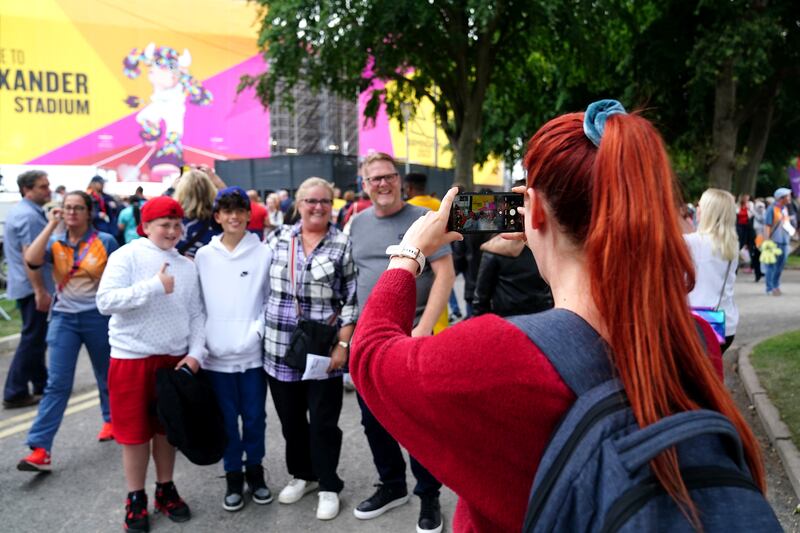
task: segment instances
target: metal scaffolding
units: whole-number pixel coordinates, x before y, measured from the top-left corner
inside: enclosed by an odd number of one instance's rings
[[[348,100],[337,96],[326,89],[314,94],[302,80],[291,91],[293,107],[284,96],[285,91],[278,90],[276,99],[270,107],[271,152],[273,156],[289,154],[334,153],[345,155],[358,155],[358,116],[357,101],[355,97]]]

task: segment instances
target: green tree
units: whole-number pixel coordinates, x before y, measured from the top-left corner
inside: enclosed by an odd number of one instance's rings
[[[546,48],[533,49],[516,71],[509,70],[502,92],[491,91],[483,109],[486,115],[480,146],[481,153],[502,153],[507,160],[518,160],[527,139],[543,121],[564,112],[584,109],[587,103],[601,97],[618,98],[630,108],[640,108],[657,124],[666,141],[687,197],[696,197],[709,185],[753,194],[758,174],[773,182],[792,156],[800,143],[800,84],[797,77],[800,54],[800,4],[789,0],[722,0],[635,2],[620,0],[576,1],[552,9],[552,22],[558,26]]]
[[[414,0],[332,0],[325,2],[306,0],[257,0],[262,7],[259,43],[269,67],[268,71],[258,76],[244,78],[240,87],[253,86],[264,104],[274,101],[277,92],[293,86],[302,79],[313,89],[326,88],[349,98],[369,88],[371,92],[365,115],[374,118],[382,102],[390,116],[401,119],[403,103],[416,104],[426,98],[432,102],[440,125],[446,134],[454,155],[456,180],[472,187],[472,167],[476,160],[476,144],[482,131],[484,102],[489,91],[502,91],[495,82],[498,74],[517,67],[540,36],[548,30],[548,4],[519,0],[439,0],[426,2]],[[392,90],[370,88],[375,79],[394,81]]]

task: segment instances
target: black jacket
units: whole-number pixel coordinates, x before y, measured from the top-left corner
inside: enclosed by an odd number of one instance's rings
[[[491,312],[500,316],[507,316],[519,314],[528,314],[543,311],[553,307],[552,295],[549,287],[541,277],[532,253],[529,248],[521,243],[509,241],[498,241],[496,237],[482,246],[483,252],[478,272],[473,302],[475,315]]]

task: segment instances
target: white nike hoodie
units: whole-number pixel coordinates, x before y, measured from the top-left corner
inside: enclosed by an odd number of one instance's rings
[[[204,369],[227,373],[241,372],[263,366],[262,358],[264,327],[264,307],[269,289],[268,274],[271,255],[269,248],[261,242],[255,234],[248,232],[231,252],[221,242],[221,235],[214,236],[209,244],[199,249],[195,257],[195,265],[198,271],[206,315],[205,330],[206,347],[208,351],[202,365]]]

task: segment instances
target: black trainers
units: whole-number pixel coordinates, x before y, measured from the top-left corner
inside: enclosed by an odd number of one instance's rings
[[[260,464],[246,466],[245,476],[249,490],[250,490],[252,499],[255,503],[262,505],[271,503],[274,500],[271,492],[265,483],[263,466]]]
[[[156,483],[155,506],[155,510],[162,513],[174,522],[187,522],[191,517],[190,509],[187,504],[181,499],[173,482],[171,481],[164,483]]]
[[[379,483],[375,485],[379,488],[373,495],[359,504],[354,511],[355,517],[359,519],[364,520],[375,518],[394,508],[409,502],[409,497],[405,487],[399,488],[392,488]]]
[[[421,496],[421,505],[419,517],[416,529],[417,533],[440,533],[443,528],[439,498],[438,496]]]
[[[227,511],[233,512],[240,510],[244,507],[243,493],[244,485],[244,474],[241,472],[231,471],[233,472],[226,472],[226,480],[227,484],[226,493],[223,500],[223,508]]]
[[[149,526],[149,519],[147,509],[148,504],[146,492],[143,490],[128,493],[126,502],[124,528],[127,533],[148,533],[150,529]]]

